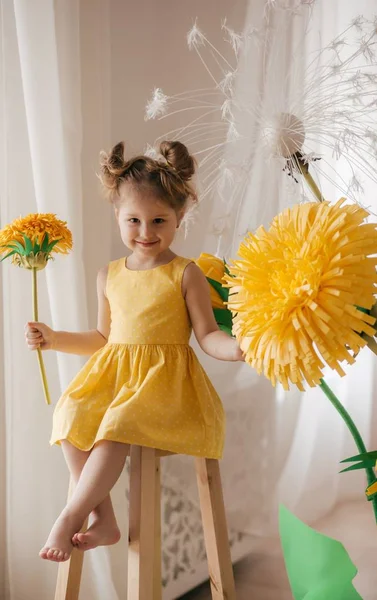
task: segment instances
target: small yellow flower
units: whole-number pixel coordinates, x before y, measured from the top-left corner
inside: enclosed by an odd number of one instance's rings
[[[58,219],[55,215],[50,213],[44,214],[30,214],[23,218],[18,218],[3,228],[0,232],[0,255],[5,255],[0,259],[0,263],[11,256],[13,263],[31,271],[32,275],[33,309],[33,320],[38,321],[37,271],[44,269],[51,258],[51,252],[66,254],[72,249],[72,235],[65,222]],[[47,404],[51,403],[44,363],[41,349],[37,348],[37,352],[43,387]]]
[[[217,257],[203,252],[198,259],[195,259],[195,262],[202,271],[206,277],[218,282],[221,286],[224,283],[225,267],[224,261]],[[210,291],[212,307],[218,309],[226,308],[224,302],[220,295],[212,285],[210,285]]]
[[[5,255],[2,260],[8,256],[12,256],[14,263],[25,268],[30,269],[35,268],[39,270],[44,268],[51,257],[52,252],[67,254],[72,248],[72,235],[65,222],[57,219],[56,215],[49,213],[45,214],[38,213],[34,214],[30,214],[25,217],[16,219],[11,223],[5,226],[0,232],[0,253]]]
[[[375,223],[365,223],[368,212],[356,205],[344,205],[344,198],[333,205],[327,203],[305,203],[286,210],[276,217],[268,231],[261,226],[253,236],[250,232],[238,250],[241,260],[235,260],[226,277],[230,290],[228,307],[236,314],[233,320],[233,330],[246,356],[246,361],[271,380],[274,386],[278,380],[288,390],[290,381],[302,391],[304,379],[311,387],[320,384],[325,363],[344,376],[340,361],[355,362],[353,354],[368,343],[362,337],[363,333],[373,337],[375,318],[357,309],[370,309],[374,306],[377,281],[376,268],[377,232]]]

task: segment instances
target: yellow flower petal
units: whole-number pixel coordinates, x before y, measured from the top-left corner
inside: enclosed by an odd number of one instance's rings
[[[5,226],[0,232],[0,254],[8,253],[10,249],[3,247],[14,241],[18,241],[24,245],[23,235],[27,236],[33,244],[37,242],[41,244],[46,233],[49,235],[49,242],[59,240],[52,250],[52,252],[67,254],[72,248],[72,235],[65,222],[58,219],[55,214],[47,213],[36,213],[15,219],[12,223]]]
[[[254,235],[250,233],[239,248],[239,259],[229,268],[231,276],[224,276],[230,287],[229,308],[238,314],[234,317],[234,332],[246,356],[246,361],[271,380],[274,386],[278,380],[287,390],[291,382],[301,389],[305,380],[311,387],[319,384],[326,364],[344,376],[340,361],[355,362],[352,354],[367,343],[360,334],[373,336],[375,319],[355,307],[369,309],[374,305],[377,281],[376,270],[377,258],[370,256],[377,252],[377,224],[364,222],[369,213],[356,205],[344,205],[343,199],[332,205],[327,202],[302,204],[286,210],[275,218],[268,232],[261,226]]]
[[[205,276],[210,278],[222,284],[224,283],[225,266],[224,261],[217,257],[206,253],[202,253],[199,258],[194,260],[194,261],[203,272]],[[210,292],[212,308],[225,308],[225,305],[217,291],[210,284]]]

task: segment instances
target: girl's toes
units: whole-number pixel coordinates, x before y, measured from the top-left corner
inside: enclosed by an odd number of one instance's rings
[[[39,553],[39,556],[44,559],[47,559],[48,548],[45,548],[45,547],[41,549]]]

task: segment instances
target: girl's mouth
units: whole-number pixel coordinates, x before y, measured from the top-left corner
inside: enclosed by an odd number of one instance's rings
[[[156,241],[152,242],[148,242],[136,241],[136,243],[140,245],[145,247],[149,247],[154,245],[158,242]]]

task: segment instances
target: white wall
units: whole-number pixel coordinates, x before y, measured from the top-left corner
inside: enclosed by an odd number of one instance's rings
[[[125,2],[121,0],[110,0],[111,14],[111,137],[113,144],[122,139],[125,140],[130,154],[141,152],[147,142],[152,143],[156,137],[182,124],[182,115],[162,121],[144,121],[144,109],[154,87],[160,87],[169,96],[183,91],[213,85],[195,52],[189,51],[185,37],[197,18],[199,27],[214,44],[221,47],[221,40],[224,34],[221,28],[222,19],[227,17],[230,27],[242,31],[247,1],[241,0],[234,2],[227,0],[193,0],[189,2],[166,0],[158,2],[151,0],[141,0],[137,2]],[[186,255],[202,250],[202,241],[209,222],[204,218],[193,229],[186,243],[179,245],[178,250]],[[113,256],[121,256],[125,250],[115,234],[112,248]]]
[[[97,177],[99,151],[110,147],[120,140],[125,140],[128,155],[142,152],[147,142],[152,144],[156,137],[179,125],[180,119],[161,121],[144,121],[144,109],[154,87],[159,86],[168,94],[174,94],[186,89],[210,86],[209,78],[195,53],[188,50],[185,36],[197,18],[199,26],[214,44],[220,44],[222,38],[221,21],[225,16],[233,29],[242,31],[246,7],[246,0],[229,1],[225,0],[192,0],[188,2],[165,0],[158,2],[151,0],[132,2],[124,0],[81,0],[80,20],[83,127],[83,150],[82,154],[84,207],[86,219],[84,259],[86,267],[89,315],[91,326],[95,325],[96,309],[96,296],[95,285],[96,271],[110,259],[125,255],[126,251],[119,237],[111,209],[102,198]],[[206,217],[202,217],[194,227],[188,239],[178,245],[177,249],[188,257],[202,251],[207,225]],[[205,209],[207,215],[211,207],[208,202]]]

